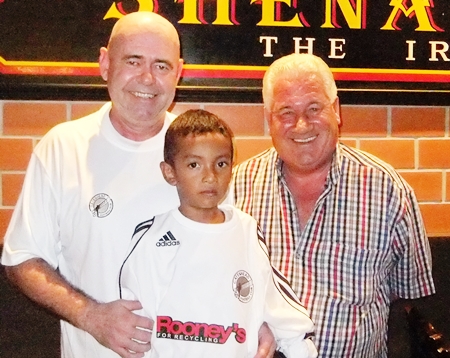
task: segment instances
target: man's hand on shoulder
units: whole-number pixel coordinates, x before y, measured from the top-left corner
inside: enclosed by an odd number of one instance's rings
[[[123,358],[134,358],[143,357],[145,352],[150,351],[151,330],[154,323],[148,318],[140,316],[132,312],[142,308],[141,304],[137,301],[118,300],[108,303],[99,303],[93,302],[87,307],[83,327],[90,334],[101,344],[117,353]]]

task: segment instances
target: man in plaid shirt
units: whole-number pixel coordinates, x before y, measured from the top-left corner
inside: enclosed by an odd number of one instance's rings
[[[293,54],[275,61],[264,76],[263,93],[265,113],[274,147],[237,166],[234,173],[233,193],[236,206],[258,220],[266,238],[273,265],[283,272],[307,309],[316,325],[315,343],[321,357],[339,358],[346,357],[387,357],[387,325],[390,303],[397,298],[413,299],[435,293],[431,272],[431,258],[429,246],[416,198],[411,188],[390,165],[369,154],[346,146],[338,142],[340,118],[336,85],[329,67],[318,57],[306,54]]]

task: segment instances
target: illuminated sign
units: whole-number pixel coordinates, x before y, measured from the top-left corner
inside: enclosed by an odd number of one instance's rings
[[[17,81],[51,83],[78,83],[101,84],[97,62],[99,48],[106,44],[112,27],[117,19],[132,11],[153,11],[164,16],[175,25],[180,35],[185,66],[181,87],[240,88],[259,87],[266,68],[275,59],[292,52],[310,52],[322,57],[332,68],[340,88],[396,88],[416,90],[450,90],[450,1],[446,0],[173,0],[84,1],[40,0],[29,1],[0,0],[0,29],[2,36],[0,43],[0,82]]]

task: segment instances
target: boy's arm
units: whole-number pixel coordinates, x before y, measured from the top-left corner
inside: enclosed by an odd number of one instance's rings
[[[290,286],[288,280],[275,268],[271,265],[268,250],[261,230],[258,226],[257,231],[257,239],[258,245],[256,256],[260,257],[259,264],[264,272],[267,272],[267,277],[265,295],[264,320],[268,325],[274,334],[279,351],[283,353],[288,357],[310,357],[312,358],[317,356],[317,350],[309,337],[313,335],[314,325],[307,311],[301,304],[297,296]]]
[[[287,280],[279,271],[272,267],[272,271],[268,280],[265,303],[265,320],[274,333],[278,346],[278,350],[286,355],[286,357],[317,357],[317,351],[312,341],[309,337],[313,336],[314,325],[307,311],[300,303],[296,295],[290,286]]]

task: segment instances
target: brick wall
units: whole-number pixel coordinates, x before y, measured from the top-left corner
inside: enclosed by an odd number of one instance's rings
[[[342,122],[341,137],[343,142],[374,154],[393,165],[403,175],[416,191],[429,236],[450,236],[450,139],[449,135],[450,107],[431,107],[356,105],[341,105]],[[3,237],[22,184],[27,163],[33,147],[45,132],[59,122],[78,118],[100,107],[101,102],[27,101],[0,101],[0,244]],[[172,112],[178,114],[190,108],[203,108],[217,114],[229,123],[236,136],[238,162],[251,156],[270,146],[271,142],[263,117],[262,105],[254,104],[178,103],[173,106]]]

